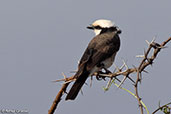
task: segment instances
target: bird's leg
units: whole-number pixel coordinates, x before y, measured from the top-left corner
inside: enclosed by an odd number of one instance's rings
[[[99,75],[101,74],[105,74],[101,71],[98,71],[97,74],[96,78],[98,81],[102,80],[102,76]]]
[[[103,69],[104,69],[106,74],[108,74],[113,73],[106,68],[104,66]]]
[[[101,80],[102,79],[106,81],[104,76],[100,76],[99,74],[107,74],[112,73],[110,71],[105,68],[103,63],[99,64],[98,66],[100,69],[104,69],[106,71],[104,72],[101,70],[102,71],[98,71],[98,74],[96,78],[97,80]]]

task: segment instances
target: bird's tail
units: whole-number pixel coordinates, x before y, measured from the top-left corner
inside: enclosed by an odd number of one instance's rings
[[[65,100],[74,100],[77,96],[81,88],[85,82],[89,75],[89,71],[88,73],[87,71],[82,73],[81,74],[75,82],[71,88],[68,94],[67,95]]]

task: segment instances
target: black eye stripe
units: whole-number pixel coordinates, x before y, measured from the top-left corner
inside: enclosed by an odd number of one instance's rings
[[[94,26],[95,29],[102,29],[102,27],[98,26]]]

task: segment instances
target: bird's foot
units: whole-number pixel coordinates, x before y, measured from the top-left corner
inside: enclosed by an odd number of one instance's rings
[[[102,80],[102,79],[106,81],[105,77],[104,76],[100,76],[100,74],[107,74],[101,71],[98,71],[97,74],[96,78],[98,81]]]

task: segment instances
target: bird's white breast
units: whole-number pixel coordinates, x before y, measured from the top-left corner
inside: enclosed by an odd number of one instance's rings
[[[103,63],[105,68],[108,68],[113,64],[116,54],[115,52],[113,55],[102,62]]]

